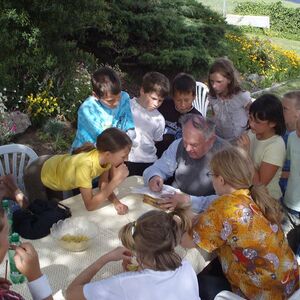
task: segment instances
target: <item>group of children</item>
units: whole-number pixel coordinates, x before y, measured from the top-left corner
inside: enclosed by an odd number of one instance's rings
[[[198,299],[208,287],[202,284],[206,281],[200,274],[197,279],[190,265],[176,254],[175,247],[179,244],[188,247],[200,247],[210,252],[216,250],[224,273],[233,291],[248,299],[287,299],[299,286],[299,274],[296,258],[288,245],[281,228],[282,218],[281,206],[285,208],[285,214],[296,224],[300,223],[299,179],[300,173],[300,91],[288,92],[281,101],[273,94],[264,94],[253,102],[248,91],[242,91],[235,68],[228,59],[220,58],[213,63],[208,74],[210,118],[215,122],[217,135],[231,143],[232,147],[221,150],[213,156],[210,166],[213,185],[216,193],[220,197],[212,203],[206,211],[192,219],[189,208],[176,208],[174,212],[152,211],[142,216],[135,222],[127,224],[120,232],[120,238],[125,248],[118,248],[102,256],[79,275],[70,285],[67,291],[67,299],[154,299],[169,295],[169,299]],[[168,79],[161,73],[149,72],[143,78],[139,96],[131,99],[121,88],[120,80],[113,70],[105,67],[95,72],[92,77],[93,94],[83,102],[78,111],[78,128],[70,154],[40,157],[26,169],[24,179],[29,200],[47,199],[58,191],[65,191],[79,188],[86,210],[96,210],[107,199],[111,200],[119,214],[125,214],[129,208],[121,203],[112,191],[129,175],[139,175],[159,157],[174,140],[182,137],[179,118],[186,113],[201,114],[192,105],[196,92],[196,82],[190,74],[179,73],[172,82],[171,91]],[[95,274],[108,262],[119,260],[129,261],[133,255],[137,257],[140,271],[126,273],[98,282],[90,282]],[[96,177],[99,191],[94,194],[92,182]],[[203,296],[203,299],[213,299],[214,296]]]

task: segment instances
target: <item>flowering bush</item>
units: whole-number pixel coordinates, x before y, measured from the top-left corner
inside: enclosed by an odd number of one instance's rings
[[[58,98],[50,95],[50,90],[52,86],[52,82],[50,81],[46,89],[46,90],[43,91],[35,95],[31,93],[31,94],[26,97],[26,101],[27,111],[32,121],[35,125],[39,125],[44,121],[52,116],[57,114],[60,110],[58,102]]]
[[[59,93],[61,95],[60,108],[61,115],[66,119],[72,122],[77,119],[77,113],[78,109],[81,104],[91,93],[91,75],[87,68],[84,64],[78,64],[75,71],[70,78],[66,79]]]
[[[293,51],[283,49],[273,44],[268,39],[262,40],[255,38],[248,38],[244,36],[240,36],[229,32],[226,36],[230,54],[229,56],[238,70],[244,74],[249,74],[254,73],[263,76],[263,80],[259,83],[260,87],[264,87],[270,84],[299,76],[300,68],[300,57]]]
[[[2,145],[6,143],[10,140],[16,129],[16,125],[10,120],[9,121],[7,110],[5,104],[6,100],[7,102],[7,98],[1,91],[0,94],[0,145]]]

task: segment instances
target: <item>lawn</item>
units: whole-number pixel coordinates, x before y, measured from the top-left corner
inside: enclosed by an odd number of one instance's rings
[[[200,2],[204,5],[208,6],[212,9],[217,11],[221,14],[223,14],[223,9],[224,1],[226,4],[226,13],[229,14],[234,13],[234,10],[236,6],[240,3],[250,1],[248,0],[202,0],[198,0],[198,2]],[[290,2],[286,1],[282,1],[285,6],[287,7],[300,8],[300,4]],[[263,1],[267,3],[277,2],[280,0],[265,0]],[[260,2],[262,1],[253,0],[250,2]]]
[[[300,88],[300,77],[297,78],[293,80],[290,80],[286,82],[274,86],[268,90],[266,90],[252,94],[253,97],[256,98],[261,94],[259,93],[264,93],[268,92],[273,93],[280,97],[281,97],[287,92],[293,90],[299,90]]]
[[[247,33],[247,36],[252,37],[257,37],[261,39],[267,39],[271,40],[272,43],[277,45],[284,49],[291,50],[295,51],[300,57],[300,41],[291,40],[282,38],[274,37],[269,37],[265,35],[261,34],[262,35]]]
[[[204,0],[198,0],[198,2],[200,2],[205,5],[218,12],[223,15],[223,9],[224,1],[226,4],[226,13],[231,14],[229,13],[234,13],[234,8],[240,3],[250,1],[248,0],[208,0],[210,1]],[[276,44],[281,47],[288,50],[293,50],[298,54],[300,55],[300,41],[296,41],[282,38],[273,37],[271,38],[262,34],[263,35],[258,35],[256,34],[254,35],[263,38],[268,38],[272,40],[274,44]],[[290,7],[296,8],[300,8],[300,3],[294,3],[286,1],[282,1],[285,6]],[[277,2],[280,0],[265,0],[263,1],[267,3]],[[256,0],[252,0],[252,2],[261,2]],[[252,35],[250,34],[246,34],[250,36]]]

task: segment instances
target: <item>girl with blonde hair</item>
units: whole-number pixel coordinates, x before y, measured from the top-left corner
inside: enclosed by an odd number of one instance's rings
[[[208,175],[212,176],[213,185],[216,192],[220,197],[213,202],[204,213],[200,214],[197,224],[193,227],[192,240],[185,237],[182,244],[189,247],[198,246],[209,252],[216,250],[224,275],[229,282],[232,290],[247,299],[286,299],[296,290],[299,284],[299,271],[295,256],[290,248],[281,228],[282,213],[278,202],[270,196],[263,185],[253,185],[252,180],[254,173],[254,166],[248,154],[241,148],[231,147],[220,151],[214,155],[211,161],[211,171]],[[198,277],[199,284],[206,282],[213,289],[214,295],[204,296],[200,294],[200,298],[211,299],[220,291],[212,284],[213,280],[209,283],[209,277],[200,273]]]
[[[168,213],[164,211],[153,210],[144,214],[135,221],[129,223],[120,229],[119,236],[124,247],[119,247],[109,252],[102,256],[90,266],[77,276],[67,289],[67,299],[77,300],[80,299],[104,299],[109,300],[113,299],[144,300],[162,299],[183,300],[187,299],[192,300],[199,299],[198,292],[198,288],[196,275],[191,265],[176,253],[175,248],[179,243],[183,232],[187,230],[190,222],[187,213],[182,209],[176,209],[176,212]],[[135,255],[138,263],[138,270],[133,272],[125,272],[109,278],[94,282],[89,282],[103,266],[112,261],[124,260],[130,262],[132,255]]]

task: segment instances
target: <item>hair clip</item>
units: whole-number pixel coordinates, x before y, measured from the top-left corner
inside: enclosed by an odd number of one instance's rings
[[[136,226],[136,221],[133,221],[131,224],[132,228],[131,226],[131,232],[133,238],[135,232]]]

